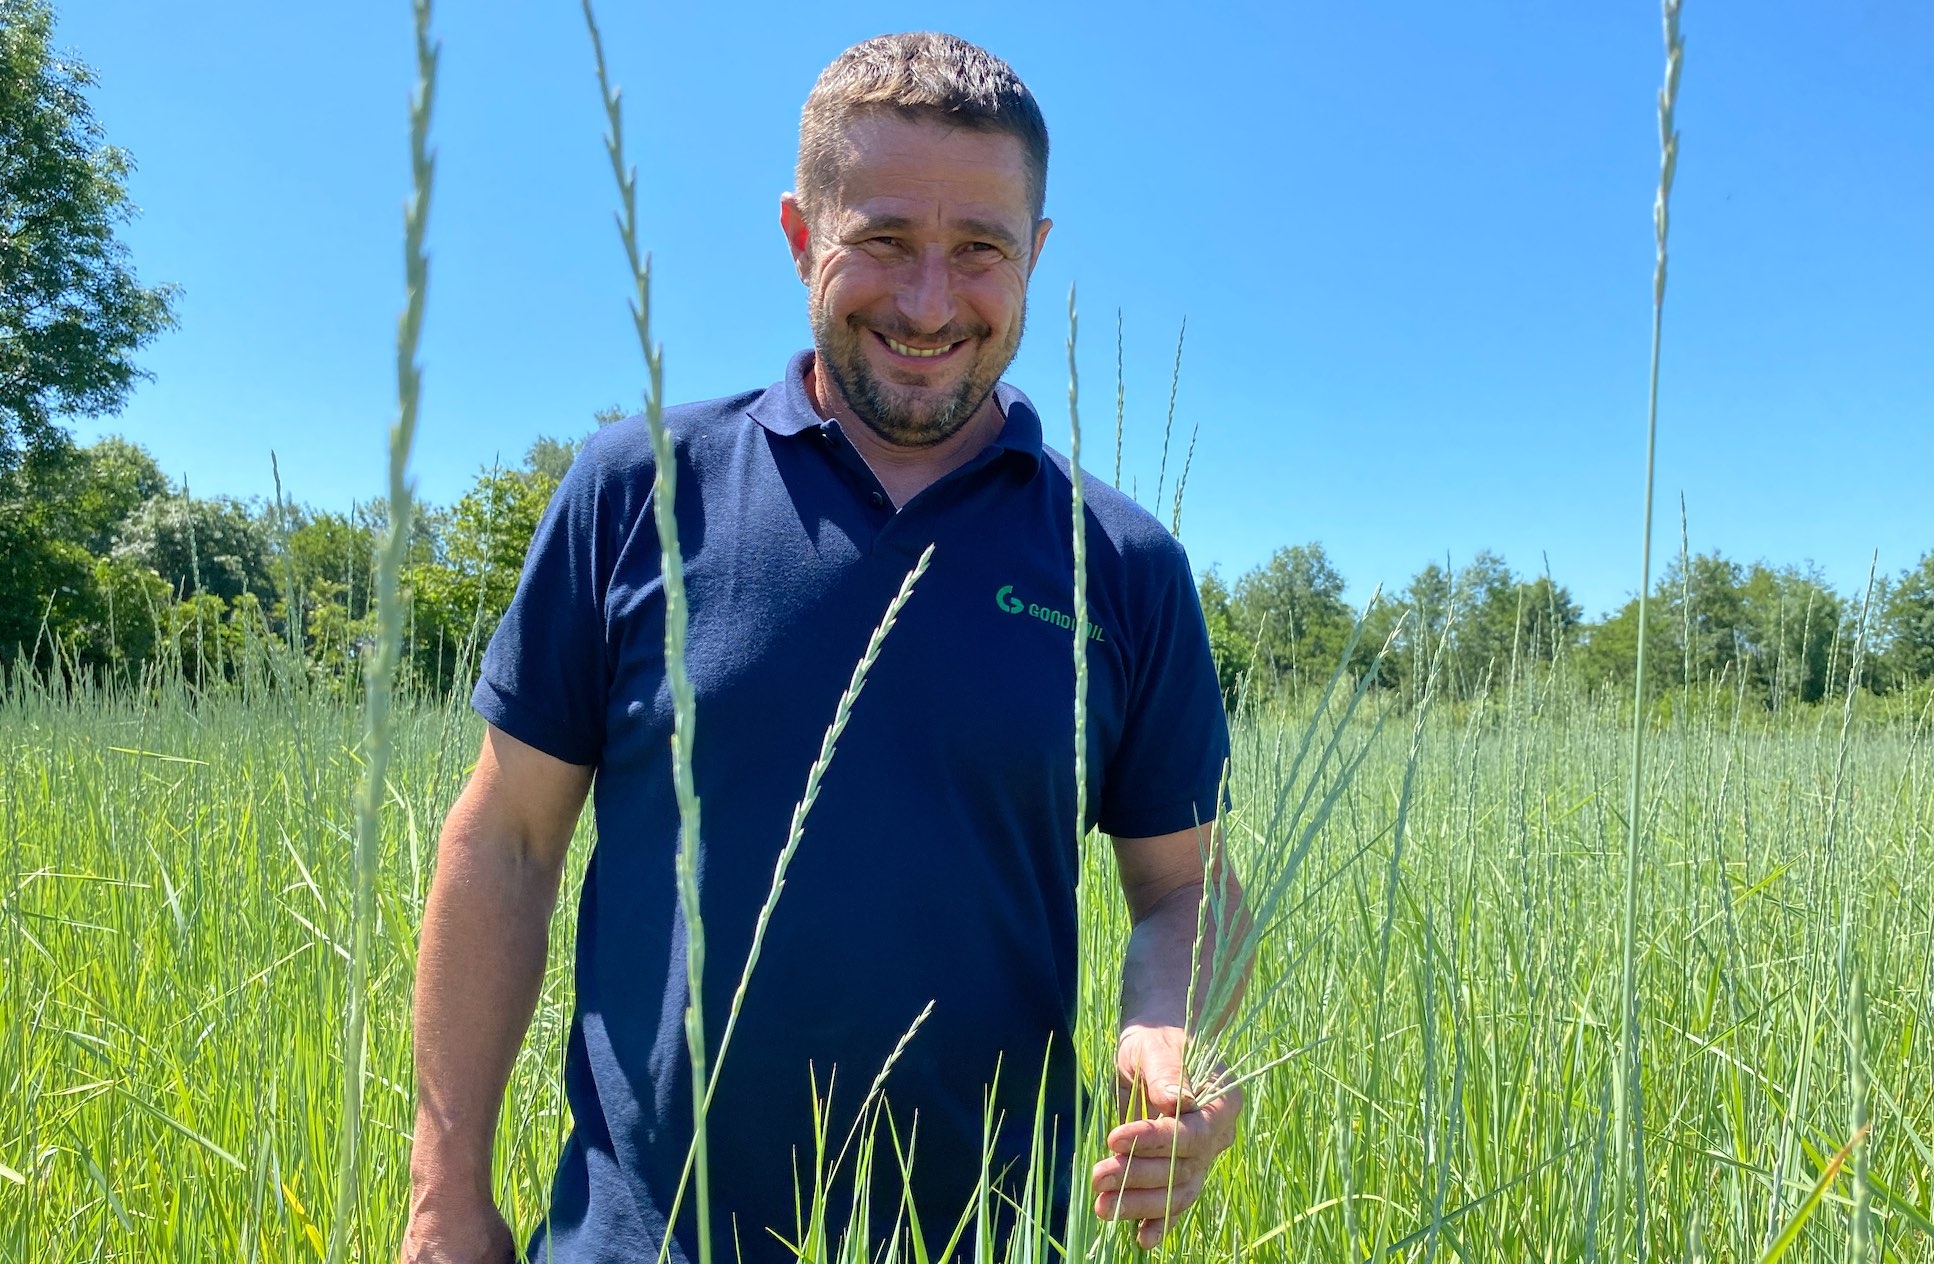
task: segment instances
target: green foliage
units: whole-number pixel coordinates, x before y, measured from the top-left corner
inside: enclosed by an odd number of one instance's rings
[[[1432,562],[1415,575],[1396,603],[1403,616],[1391,665],[1404,664],[1413,689],[1419,686],[1441,645],[1445,688],[1453,697],[1472,698],[1529,671],[1535,665],[1550,665],[1576,647],[1582,624],[1582,611],[1565,588],[1544,575],[1530,581],[1514,573],[1502,557],[1486,549],[1457,573]]]
[[[1746,567],[1713,553],[1675,560],[1656,585],[1650,607],[1648,675],[1651,692],[1719,683],[1774,711],[1792,702],[1815,703],[1845,688],[1859,606],[1835,593],[1815,571],[1796,567],[1774,568],[1758,561]],[[1590,630],[1579,661],[1588,682],[1631,686],[1637,625],[1636,599]]]
[[[208,592],[228,603],[248,592],[264,603],[273,601],[276,589],[272,543],[264,523],[243,504],[230,498],[196,499],[185,496],[154,496],[141,503],[120,525],[113,554],[159,575],[173,593],[186,597]]]
[[[100,667],[119,660],[116,620],[139,620],[152,627],[155,594],[124,566],[104,563],[125,518],[147,498],[168,491],[167,481],[142,448],[111,437],[84,449],[58,446],[31,451],[20,464],[0,472],[0,659],[11,661],[25,655],[44,667],[59,657],[68,662]],[[163,606],[171,599],[165,590],[157,595]],[[143,644],[138,631],[129,644]]]
[[[1878,638],[1881,648],[1872,680],[1882,689],[1896,690],[1908,688],[1918,682],[1934,682],[1934,551],[1930,551],[1886,587],[1880,606]]]
[[[1226,602],[1225,644],[1241,643],[1249,648],[1245,669],[1249,690],[1259,696],[1277,692],[1291,692],[1328,681],[1349,642],[1355,614],[1343,599],[1345,583],[1319,542],[1278,549],[1266,563],[1240,576]]]
[[[1253,667],[1252,641],[1239,630],[1231,592],[1213,567],[1200,582],[1198,593],[1208,632],[1225,706],[1233,710],[1242,695],[1244,683]]]
[[[173,322],[174,288],[140,286],[114,230],[134,214],[124,187],[132,162],[125,152],[106,143],[84,95],[94,78],[85,66],[51,50],[52,15],[44,0],[0,0],[0,470],[12,468],[27,454],[64,447],[65,437],[56,419],[65,415],[98,416],[117,410],[141,373],[130,357]]]
[[[348,995],[351,793],[361,768],[354,696],[272,694],[251,705],[238,689],[60,698],[20,681],[0,698],[0,777],[17,857],[0,868],[10,966],[0,984],[0,1165],[0,1257],[10,1261],[312,1261],[306,1226],[330,1229],[343,1066],[336,1034]],[[1606,1096],[1617,1007],[1622,703],[1531,713],[1522,694],[1486,707],[1501,723],[1473,727],[1456,708],[1434,709],[1424,735],[1402,864],[1390,868],[1390,807],[1402,797],[1407,743],[1386,724],[1306,867],[1293,928],[1262,943],[1249,993],[1272,1040],[1236,1052],[1289,1059],[1249,1086],[1244,1132],[1160,1262],[1314,1264],[1372,1259],[1418,1263],[1441,1205],[1439,1264],[1632,1259],[1609,1235]],[[1926,1037],[1933,880],[1924,844],[1934,826],[1934,748],[1912,726],[1855,725],[1835,849],[1824,849],[1835,753],[1804,711],[1738,728],[1722,713],[1657,735],[1654,839],[1642,887],[1643,1121],[1662,1158],[1647,1171],[1655,1259],[1729,1261],[1753,1261],[1794,1217],[1848,1133],[1850,1061],[1838,960],[1842,925],[1867,973],[1876,1260],[1926,1261],[1934,1046]],[[372,952],[364,1202],[353,1225],[362,1261],[391,1260],[409,1193],[410,969],[435,857],[432,830],[474,759],[482,723],[459,706],[400,707]],[[516,1061],[497,1139],[496,1194],[520,1232],[542,1215],[569,1118],[557,1065],[572,1007],[573,912],[594,826],[587,813],[554,917],[534,1032]],[[1110,1065],[1126,918],[1105,845],[1086,855],[1078,1032],[1085,1066]],[[1283,762],[1311,710],[1304,708],[1235,722],[1235,803],[1229,842],[1242,873],[1255,873]],[[1847,1258],[1846,1172],[1801,1230],[1787,1261]],[[1101,1147],[1084,1138],[1077,1161],[1084,1171]],[[908,1056],[933,1056],[921,1033]]]
[[[1551,664],[1577,645],[1583,613],[1565,588],[1544,577],[1528,581],[1516,575],[1498,555],[1484,551],[1458,572],[1432,562],[1416,574],[1401,593],[1383,598],[1362,615],[1364,627],[1348,667],[1355,673],[1375,672],[1377,686],[1419,694],[1433,658],[1443,649],[1445,685],[1454,696],[1473,697],[1535,664]],[[1249,687],[1259,695],[1290,693],[1324,683],[1348,643],[1357,616],[1342,599],[1344,582],[1319,544],[1280,550],[1269,562],[1239,578],[1233,593],[1211,572],[1199,589],[1227,698],[1234,696],[1236,682],[1253,673]],[[1387,643],[1392,653],[1377,657]]]
[[[136,678],[144,668],[177,664],[196,682],[233,674],[273,652],[326,690],[354,684],[370,634],[374,547],[389,515],[381,500],[340,511],[195,498],[173,487],[144,448],[109,437],[90,445],[37,451],[0,476],[0,659]],[[1560,666],[1588,687],[1629,691],[1636,643],[1636,601],[1589,625],[1569,591],[1546,575],[1526,578],[1493,553],[1481,552],[1460,568],[1432,562],[1369,610],[1349,669],[1375,672],[1377,688],[1415,698],[1441,645],[1440,695],[1465,700]],[[1674,560],[1655,586],[1648,658],[1651,692],[1666,706],[1688,686],[1722,685],[1769,710],[1832,698],[1847,687],[1860,602],[1837,593],[1814,569],[1738,563],[1714,553]],[[462,689],[515,588],[529,539],[582,441],[542,437],[519,468],[486,468],[450,509],[416,506],[405,568],[407,688],[436,694]],[[1320,543],[1285,548],[1231,584],[1211,569],[1198,589],[1226,703],[1292,696],[1326,682],[1358,617],[1343,597],[1345,581]],[[1908,699],[1934,683],[1934,553],[1877,587],[1861,674],[1865,689]],[[597,415],[599,425],[618,419],[615,407]]]
[[[558,482],[545,469],[497,469],[484,472],[451,512],[434,556],[418,556],[403,574],[413,610],[412,643],[413,668],[419,683],[441,691],[469,683],[458,678],[474,660],[512,598],[530,540]]]
[[[1455,700],[1478,698],[1506,684],[1561,668],[1588,688],[1630,693],[1637,654],[1637,599],[1591,624],[1567,588],[1547,575],[1522,577],[1497,554],[1482,550],[1461,569],[1432,562],[1366,612],[1352,672],[1376,671],[1376,686],[1415,698],[1441,646],[1442,690]],[[1673,560],[1655,585],[1649,605],[1648,693],[1668,708],[1677,705],[1666,695],[1715,687],[1771,711],[1843,695],[1854,669],[1862,599],[1837,593],[1816,568],[1735,562],[1714,551]],[[1342,599],[1344,582],[1319,543],[1283,549],[1231,585],[1212,569],[1198,587],[1226,702],[1294,695],[1325,681],[1349,636],[1353,615]],[[1862,650],[1859,683],[1871,692],[1911,694],[1934,683],[1934,556],[1933,552],[1877,588]],[[1392,652],[1379,661],[1374,653],[1388,642]]]

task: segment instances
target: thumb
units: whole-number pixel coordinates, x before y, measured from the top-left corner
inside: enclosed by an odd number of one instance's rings
[[[1176,1114],[1193,1108],[1193,1098],[1180,1051],[1162,1046],[1151,1048],[1144,1046],[1143,1056],[1135,1070],[1136,1086],[1145,1101],[1149,1116]]]

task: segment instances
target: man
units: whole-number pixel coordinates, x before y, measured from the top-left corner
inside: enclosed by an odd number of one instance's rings
[[[909,567],[930,542],[936,557],[878,657],[821,790],[767,937],[708,1119],[713,1235],[723,1259],[786,1260],[815,1181],[815,1096],[827,1101],[825,1165],[904,1030],[933,1005],[885,1083],[890,1118],[873,1131],[876,1175],[898,1174],[893,1137],[912,1149],[911,1205],[934,1247],[946,1238],[981,1175],[984,1122],[993,1120],[990,1171],[1009,1183],[1026,1164],[1037,1094],[1045,1094],[1051,1142],[1066,1159],[1076,1076],[1069,1050],[1076,985],[1070,480],[1026,397],[998,382],[1021,338],[1028,281],[1045,243],[1046,128],[1031,94],[998,58],[951,36],[906,34],[858,44],[824,71],[803,112],[796,192],[781,199],[781,224],[808,297],[814,344],[771,389],[667,412],[678,455],[676,508],[690,604],[689,673],[698,699],[694,767],[703,813],[704,1005],[713,1049],[795,800],[854,663]],[[564,851],[587,791],[595,789],[598,841],[583,888],[566,1081],[573,1122],[532,1258],[614,1260],[687,1259],[695,1239],[691,1199],[667,1229],[691,1130],[685,943],[672,874],[677,839],[650,446],[642,419],[596,434],[568,473],[534,539],[518,593],[487,653],[473,703],[489,724],[476,772],[447,819],[421,939],[415,1015],[419,1099],[406,1260],[507,1260],[513,1239],[491,1201],[490,1144],[511,1064],[534,1008]],[[1235,1134],[1236,1094],[1195,1109],[1181,1072],[1191,956],[1204,880],[1199,829],[1213,823],[1228,735],[1187,559],[1159,523],[1109,487],[1088,483],[1090,821],[1111,835],[1134,928],[1123,968],[1119,1073],[1146,1086],[1148,1113],[1116,1128],[1090,1178],[1098,1216],[1138,1220],[1144,1245],[1157,1243]],[[875,1234],[902,1210],[890,1192],[872,1208]],[[835,1194],[835,1231],[851,1192]]]

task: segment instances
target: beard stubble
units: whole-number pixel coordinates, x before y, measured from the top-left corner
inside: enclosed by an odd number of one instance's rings
[[[976,358],[955,389],[939,400],[915,402],[898,394],[899,388],[877,376],[865,357],[862,340],[873,335],[874,327],[860,325],[856,316],[837,323],[818,310],[811,312],[817,366],[828,374],[854,413],[882,439],[901,447],[931,447],[958,432],[984,403],[1015,355],[1025,326],[1025,308],[1011,338],[1003,344],[989,344],[986,326],[941,331],[940,341],[972,339],[979,343]],[[907,343],[929,337],[905,329],[877,331]]]

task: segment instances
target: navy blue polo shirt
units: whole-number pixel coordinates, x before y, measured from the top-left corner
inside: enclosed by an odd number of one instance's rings
[[[1077,1089],[1070,1049],[1077,985],[1070,485],[1065,457],[1043,447],[1040,416],[1018,390],[996,388],[1005,424],[988,448],[896,510],[837,422],[822,420],[807,398],[803,352],[771,389],[666,411],[677,454],[676,512],[690,606],[688,669],[697,698],[694,773],[702,808],[700,883],[706,942],[705,1013],[713,1053],[793,809],[852,668],[907,572],[930,543],[935,556],[874,665],[813,807],[768,934],[708,1120],[715,1242],[751,1263],[794,1258],[796,1189],[809,1205],[814,1181],[814,1095],[829,1099],[828,1161],[894,1045],[929,1002],[933,1012],[887,1080],[886,1099],[903,1143],[912,1141],[914,1202],[926,1231],[945,1241],[980,1173],[987,1106],[997,1120],[992,1167],[1023,1166],[1044,1075],[1050,1109],[1071,1110]],[[490,724],[566,762],[593,767],[597,840],[582,891],[565,1085],[574,1123],[554,1180],[547,1247],[557,1262],[654,1259],[689,1141],[692,1097],[682,1024],[687,998],[684,928],[673,878],[677,840],[659,550],[649,500],[654,460],[643,419],[599,430],[568,471],[533,539],[517,594],[489,645],[472,703]],[[1087,479],[1089,824],[1123,838],[1168,834],[1213,817],[1228,735],[1203,619],[1183,549],[1150,514],[1099,480]],[[670,1258],[695,1253],[689,1194]],[[874,1190],[876,1230],[897,1211],[897,1175],[887,1202]],[[878,1169],[894,1169],[892,1139],[880,1126]],[[835,1194],[833,1224],[842,1223],[851,1192]]]

